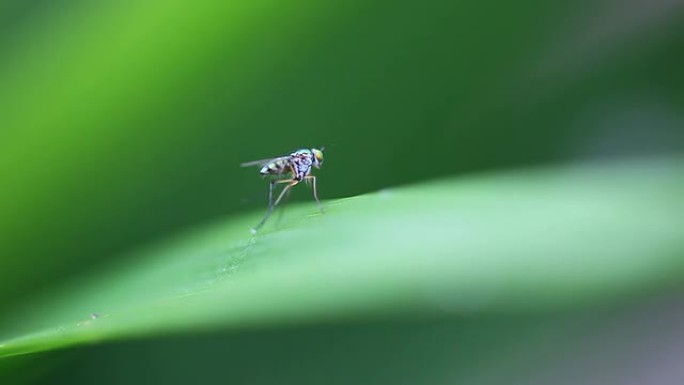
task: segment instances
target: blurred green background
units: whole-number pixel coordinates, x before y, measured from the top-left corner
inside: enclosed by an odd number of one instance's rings
[[[334,199],[437,178],[580,161],[681,153],[684,149],[684,6],[676,1],[441,1],[367,0],[282,2],[277,0],[88,2],[83,0],[5,1],[0,7],[0,312],[9,314],[35,296],[72,279],[93,274],[108,261],[153,241],[214,220],[265,209],[266,185],[253,169],[239,169],[240,162],[283,154],[300,147],[326,147],[326,164],[318,174],[321,199]],[[12,382],[125,383],[135,380],[189,383],[197,370],[217,382],[228,372],[227,381],[243,383],[327,383],[325,371],[351,367],[339,384],[365,377],[364,383],[401,383],[390,375],[423,352],[438,361],[451,354],[429,331],[441,328],[455,342],[467,335],[475,349],[487,333],[474,320],[404,320],[291,328],[257,332],[118,343],[7,360],[0,369]],[[433,380],[431,366],[403,383],[451,383],[446,363],[437,362]],[[526,331],[531,323],[511,316],[484,320],[505,335]],[[400,354],[391,345],[400,335],[416,341],[415,353]],[[350,353],[332,352],[325,341],[346,346]],[[310,200],[307,190],[294,192],[294,200]],[[283,358],[302,370],[284,369]],[[471,357],[468,349],[452,353]],[[531,324],[551,322],[536,318]]]

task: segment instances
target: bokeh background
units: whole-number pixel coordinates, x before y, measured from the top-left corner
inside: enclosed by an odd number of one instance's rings
[[[684,3],[674,0],[524,1],[473,1],[337,0],[138,1],[35,0],[2,2],[0,15],[0,315],[63,282],[92,273],[109,260],[169,234],[239,213],[264,209],[266,188],[254,169],[239,169],[240,162],[283,154],[300,147],[326,147],[326,166],[318,173],[321,198],[333,199],[441,177],[592,160],[681,153],[684,146]],[[216,381],[251,383],[348,382],[360,376],[371,383],[449,383],[451,371],[443,356],[460,353],[479,368],[477,347],[451,352],[441,341],[476,340],[479,319],[453,322],[423,320],[315,326],[119,343],[34,356],[6,364],[9,382],[122,383],[137,380],[187,384],[199,371]],[[523,319],[487,319],[483,323],[500,323],[503,333],[519,334]],[[412,376],[402,364],[421,356],[410,352],[426,352],[425,370]],[[551,320],[535,318],[534,334]],[[293,199],[310,199],[307,191],[295,191]],[[398,335],[415,343],[397,344]]]

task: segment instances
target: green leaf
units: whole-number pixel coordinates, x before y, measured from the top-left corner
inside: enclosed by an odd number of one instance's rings
[[[684,266],[684,158],[662,158],[570,166],[452,179],[380,191],[376,193],[326,203],[326,214],[320,215],[313,203],[288,207],[280,223],[276,214],[255,237],[249,231],[263,213],[237,217],[179,236],[123,258],[119,264],[105,266],[5,316],[0,357],[100,341],[157,335],[364,317],[542,311],[606,301],[623,301],[677,283]]]

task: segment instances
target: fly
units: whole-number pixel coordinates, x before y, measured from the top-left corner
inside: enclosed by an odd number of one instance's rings
[[[241,164],[242,167],[253,166],[257,166],[261,167],[260,172],[261,176],[273,176],[269,186],[269,200],[268,209],[262,220],[252,229],[252,233],[256,233],[265,223],[272,213],[275,208],[290,189],[302,181],[311,182],[314,197],[320,210],[323,211],[317,194],[316,177],[311,174],[312,167],[320,168],[323,163],[323,152],[324,148],[319,149],[311,148],[297,150],[288,155],[267,159],[254,161]],[[275,201],[273,201],[273,193],[274,189],[277,184],[287,184],[285,186]]]

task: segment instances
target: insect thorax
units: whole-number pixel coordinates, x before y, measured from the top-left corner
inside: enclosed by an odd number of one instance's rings
[[[299,152],[299,151],[292,155],[292,159],[293,179],[300,181],[310,173],[313,162],[313,155],[309,152]]]
[[[300,181],[310,174],[314,159],[314,155],[309,149],[302,149],[294,152],[287,156],[274,159],[265,164],[259,172],[263,175],[277,175],[286,174],[291,172],[294,180]]]

